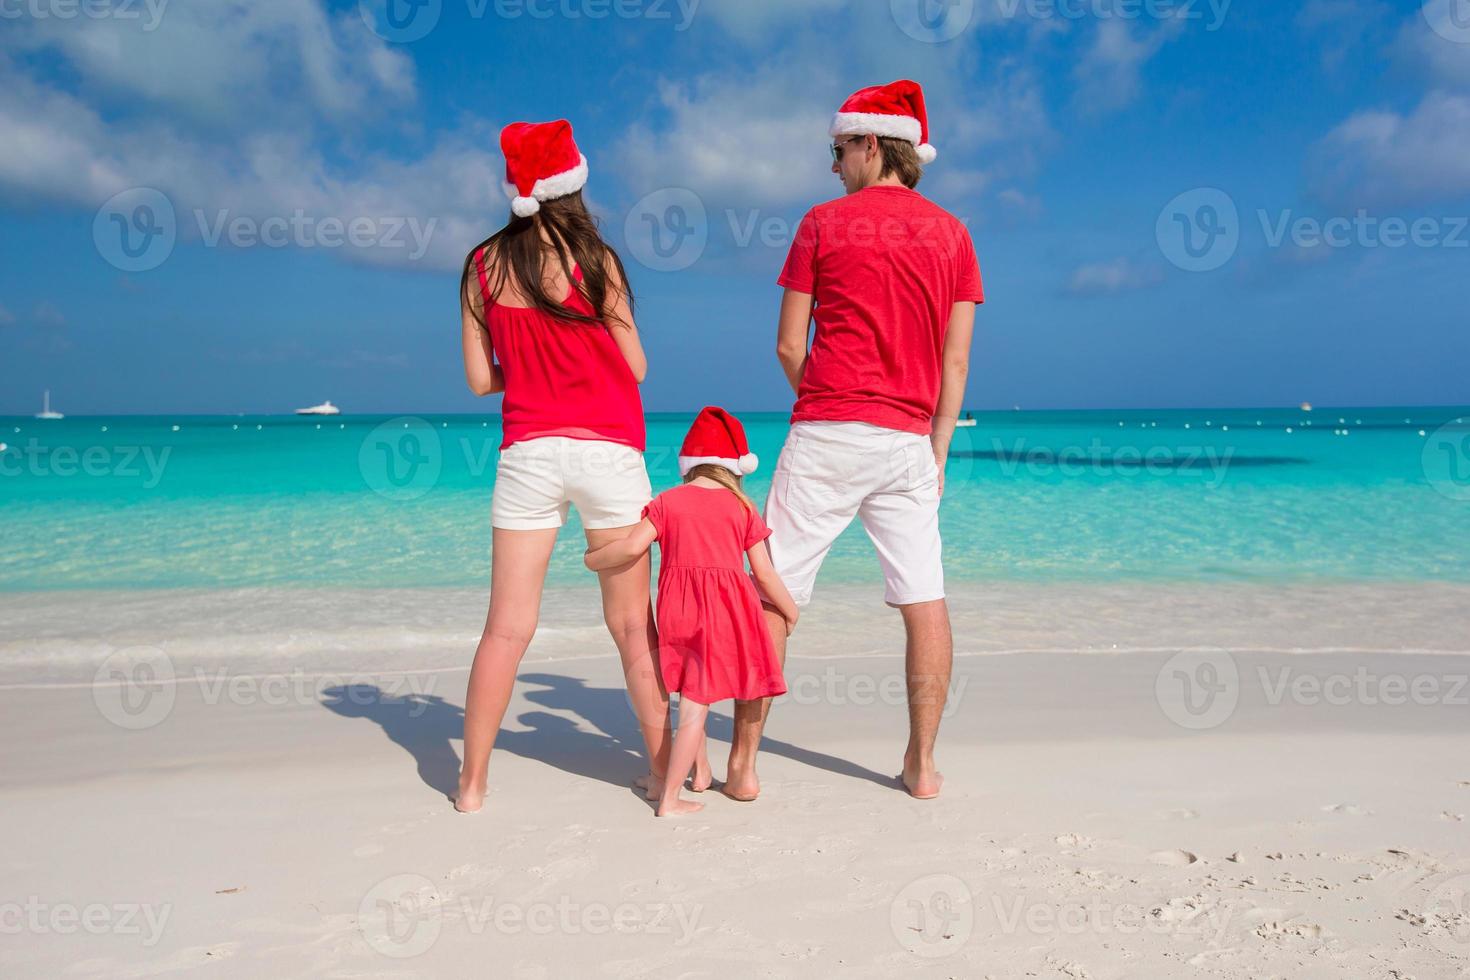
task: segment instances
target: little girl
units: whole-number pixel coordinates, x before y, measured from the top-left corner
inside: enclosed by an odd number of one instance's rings
[[[660,549],[657,607],[660,670],[667,692],[680,694],[677,731],[657,812],[660,817],[697,812],[704,804],[681,799],[681,787],[702,752],[709,704],[725,700],[758,700],[787,691],[762,614],[756,585],[793,630],[799,609],[773,567],[764,541],[771,533],[741,488],[741,477],[755,471],[758,457],[749,452],[742,424],[722,408],[705,407],[697,417],[680,451],[679,462],[684,484],[659,495],[644,509],[642,522],[626,537],[586,552],[586,565],[595,571],[618,567],[641,558],[657,539]],[[747,575],[744,558],[748,556],[755,585]]]

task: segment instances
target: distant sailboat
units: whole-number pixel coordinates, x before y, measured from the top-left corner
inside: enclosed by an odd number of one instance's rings
[[[60,420],[64,418],[63,414],[52,410],[50,405],[49,394],[49,390],[45,390],[43,398],[43,410],[35,416],[36,419],[43,420]]]
[[[334,416],[340,414],[340,409],[334,405],[328,400],[319,405],[298,409],[294,414],[301,415]]]
[[[1310,412],[1314,409],[1310,402],[1303,401],[1300,406],[1301,411]]]

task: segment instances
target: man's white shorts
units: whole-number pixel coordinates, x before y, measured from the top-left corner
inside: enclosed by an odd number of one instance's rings
[[[875,546],[886,582],[885,599],[891,605],[906,605],[945,597],[938,515],[938,471],[929,437],[856,422],[798,422],[792,426],[776,467],[764,517],[773,534],[769,540],[774,566],[799,606],[809,603],[820,566],[837,538],[857,516]]]
[[[632,447],[607,441],[548,436],[516,442],[500,453],[492,500],[492,527],[509,530],[557,529],[565,523],[571,505],[575,504],[585,529],[606,529],[638,524],[642,510],[652,499],[651,486],[642,454]]]

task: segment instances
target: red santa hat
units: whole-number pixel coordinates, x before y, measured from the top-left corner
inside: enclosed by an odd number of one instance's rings
[[[585,186],[588,176],[588,162],[573,140],[571,124],[565,119],[542,123],[517,122],[506,126],[500,136],[501,147],[506,159],[506,193],[512,200],[512,210],[517,216],[525,217],[538,213],[541,202],[575,193]]]
[[[872,135],[902,139],[914,144],[921,164],[931,163],[937,156],[937,151],[929,142],[929,128],[923,93],[919,83],[909,80],[899,80],[889,84],[861,89],[849,97],[834,116],[829,132],[834,137],[845,135]]]
[[[758,457],[750,452],[743,427],[739,420],[722,408],[707,405],[697,416],[680,450],[679,463],[681,477],[696,466],[704,464],[723,466],[739,476],[750,475],[758,467]]]

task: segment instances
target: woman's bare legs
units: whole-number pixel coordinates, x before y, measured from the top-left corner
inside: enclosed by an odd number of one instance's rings
[[[455,807],[464,813],[480,810],[485,795],[489,758],[511,695],[519,664],[536,630],[543,585],[557,533],[557,528],[522,531],[493,529],[491,594],[486,624],[476,651],[468,683],[464,730],[464,755]]]
[[[705,804],[682,799],[681,792],[685,778],[693,767],[704,739],[708,710],[708,705],[698,704],[681,695],[679,709],[679,723],[670,758],[667,773],[657,811],[659,817],[672,816],[697,812],[703,809]]]
[[[658,639],[650,599],[650,558],[646,554],[628,566],[599,572],[605,622],[620,653],[629,698],[640,726],[649,762],[649,775],[636,781],[650,799],[657,798],[667,771],[671,739],[668,697],[663,686],[658,665]],[[588,546],[595,548],[627,536],[635,525],[618,528],[586,530]]]

